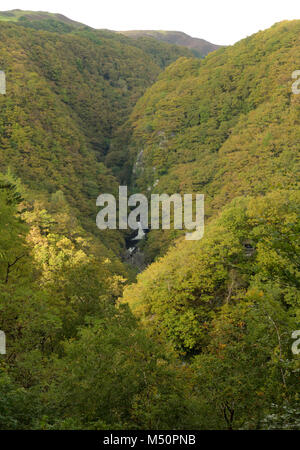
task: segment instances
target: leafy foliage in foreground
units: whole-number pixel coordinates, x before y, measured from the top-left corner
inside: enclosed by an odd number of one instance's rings
[[[53,204],[29,204],[20,198],[16,184],[4,177],[0,188],[1,213],[1,233],[0,284],[1,295],[0,312],[0,329],[5,330],[7,339],[7,355],[0,358],[0,429],[57,428],[87,428],[91,429],[114,428],[184,428],[193,424],[193,413],[196,409],[196,404],[191,410],[190,403],[194,397],[192,386],[192,373],[188,368],[180,367],[173,353],[166,350],[166,346],[150,337],[126,307],[116,308],[115,301],[121,294],[125,279],[124,266],[103,246],[92,236],[87,234],[68,214],[68,206],[60,195],[60,203],[57,196]],[[182,389],[183,379],[187,386]]]
[[[266,411],[272,403],[283,406],[285,400],[291,405],[296,405],[299,392],[297,358],[291,354],[291,335],[299,323],[300,286],[299,269],[299,228],[300,196],[298,191],[274,192],[262,197],[237,198],[211,223],[203,240],[192,242],[182,240],[162,258],[148,267],[138,278],[137,283],[126,288],[122,302],[126,301],[154,336],[164,336],[184,357],[189,359],[197,375],[196,390],[204,401],[207,417],[206,427],[259,427]]]

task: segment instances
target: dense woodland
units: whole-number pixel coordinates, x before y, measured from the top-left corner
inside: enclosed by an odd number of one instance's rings
[[[146,38],[135,39],[58,20],[54,17],[21,17],[16,21],[0,14],[0,69],[6,72],[7,94],[0,96],[0,328],[6,333],[7,353],[0,356],[0,429],[252,429],[300,429],[299,356],[292,353],[292,332],[300,328],[299,261],[299,208],[300,95],[292,94],[292,72],[300,68],[300,21],[281,22],[230,47],[220,49],[199,60],[187,49]],[[205,193],[205,237],[198,241],[186,241],[179,231],[151,231],[140,245],[149,266],[141,273],[124,261],[127,233],[116,230],[99,231],[96,226],[96,197],[101,193],[116,193],[120,184],[129,184],[131,192],[156,193]]]

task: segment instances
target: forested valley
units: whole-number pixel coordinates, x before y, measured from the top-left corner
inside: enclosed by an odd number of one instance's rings
[[[299,354],[292,353],[292,333],[300,327],[299,260],[300,210],[299,175],[300,123],[300,96],[292,92],[293,72],[300,69],[300,21],[286,21],[198,59],[190,49],[146,37],[132,38],[106,30],[96,30],[80,24],[60,20],[55,16],[0,14],[0,69],[6,74],[6,94],[0,96],[0,328],[6,335],[6,354],[0,354],[0,430],[61,429],[121,430],[300,429]],[[178,230],[151,230],[137,246],[146,261],[142,271],[125,257],[130,236],[128,230],[99,230],[96,226],[96,198],[102,193],[118,194],[119,185],[127,185],[131,193],[201,193],[205,195],[205,232],[202,240],[188,242]]]

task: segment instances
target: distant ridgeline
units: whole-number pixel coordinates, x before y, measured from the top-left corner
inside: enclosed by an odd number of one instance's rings
[[[189,48],[193,52],[194,56],[199,57],[205,57],[207,54],[220,48],[222,46],[213,44],[203,39],[194,38],[182,32],[174,31],[164,31],[144,30],[140,31],[136,30],[130,31],[120,31],[120,33],[126,36],[139,40],[147,38],[152,38],[162,42],[165,42],[182,46]]]

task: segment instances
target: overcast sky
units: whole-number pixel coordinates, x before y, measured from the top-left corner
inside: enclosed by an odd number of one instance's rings
[[[279,21],[289,19],[300,19],[300,0],[169,0],[86,0],[82,1],[74,0],[1,0],[0,5],[1,10],[17,9],[55,12],[63,14],[74,20],[82,22],[95,28],[104,28],[114,30],[149,29],[160,30],[172,30],[183,31],[194,37],[203,38],[213,43],[229,45],[258,31],[269,27]]]

